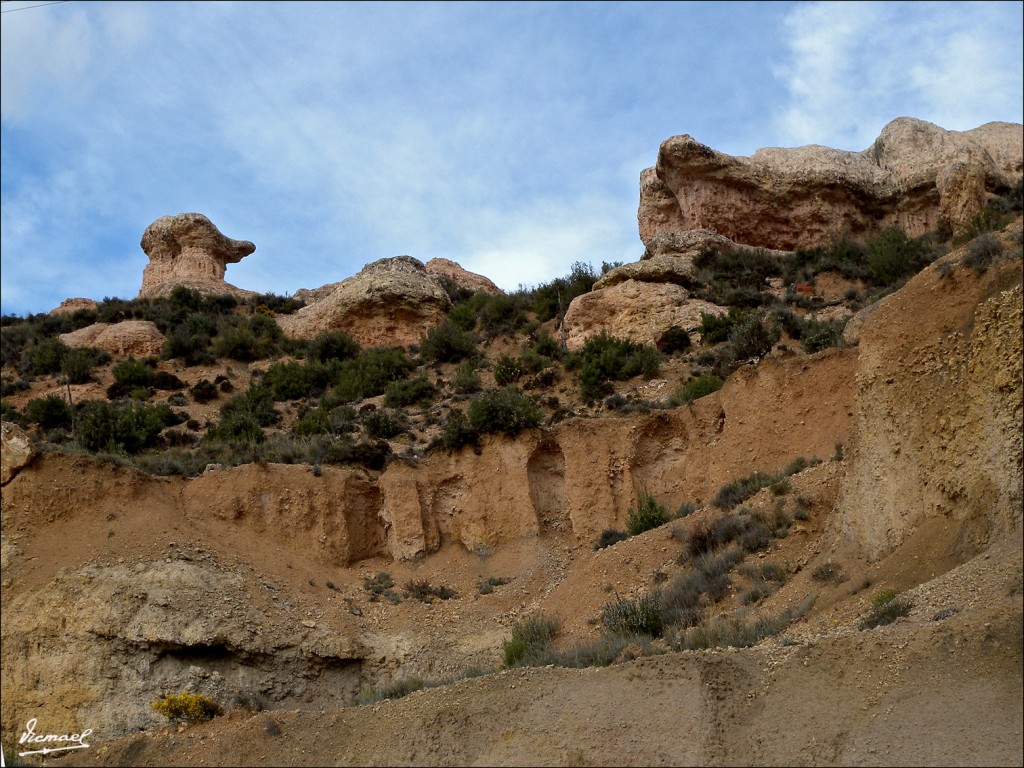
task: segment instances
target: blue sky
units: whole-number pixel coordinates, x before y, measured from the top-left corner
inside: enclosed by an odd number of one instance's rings
[[[544,3],[63,2],[2,2],[0,182],[2,313],[46,312],[68,296],[134,298],[148,259],[138,246],[142,232],[158,216],[194,211],[207,215],[227,236],[254,241],[257,251],[227,270],[226,280],[245,289],[284,294],[344,279],[375,259],[405,254],[421,259],[447,257],[511,290],[565,275],[573,262],[635,261],[642,253],[636,222],[639,173],[654,164],[661,141],[684,132],[721,151],[748,156],[761,147],[819,144],[852,150],[865,149],[889,120],[905,114],[961,131],[994,120],[1022,122],[1022,3],[801,3]]]

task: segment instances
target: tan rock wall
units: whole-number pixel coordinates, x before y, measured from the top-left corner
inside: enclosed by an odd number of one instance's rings
[[[937,264],[919,274],[899,292],[887,298],[862,322],[857,373],[857,412],[836,524],[838,536],[874,559],[889,553],[928,518],[947,517],[961,525],[960,546],[969,555],[993,536],[1020,526],[1022,510],[1022,371],[1021,260],[1003,260],[980,276],[974,270],[961,266],[945,277]]]
[[[739,243],[789,250],[819,244],[832,232],[846,230],[860,238],[895,224],[912,236],[925,234],[944,220],[957,232],[964,230],[992,194],[1009,188],[1022,174],[1022,126],[1010,123],[989,123],[969,132],[948,131],[924,121],[900,117],[886,125],[872,146],[861,152],[849,152],[818,146],[760,149],[751,157],[733,157],[707,147],[688,135],[671,137],[661,144],[656,167],[642,171],[638,223],[641,240],[647,244],[655,235],[672,231],[709,228]]]

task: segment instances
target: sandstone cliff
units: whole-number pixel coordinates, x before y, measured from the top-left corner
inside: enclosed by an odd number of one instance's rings
[[[407,255],[379,260],[365,266],[357,275],[309,294],[300,292],[295,295],[314,301],[292,315],[280,317],[278,321],[285,334],[292,337],[309,339],[324,331],[344,331],[365,347],[404,346],[417,343],[424,333],[442,320],[452,302],[436,278],[428,272],[420,261]]]
[[[1010,123],[989,123],[968,132],[947,131],[928,122],[900,117],[886,125],[872,147],[857,153],[817,146],[760,149],[752,157],[733,157],[716,151],[687,135],[672,137],[661,145],[656,166],[641,173],[638,219],[641,239],[645,244],[660,233],[710,228],[739,243],[788,250],[822,243],[829,233],[846,229],[859,237],[896,224],[913,237],[935,229],[942,220],[959,233],[983,207],[989,195],[1007,190],[1022,175],[1022,126]]]

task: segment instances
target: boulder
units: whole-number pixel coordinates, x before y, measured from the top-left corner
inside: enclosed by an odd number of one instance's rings
[[[931,123],[904,117],[888,123],[872,146],[858,153],[813,145],[789,149],[765,148],[748,157],[735,157],[716,151],[687,135],[671,137],[661,144],[656,167],[641,173],[638,219],[641,240],[646,244],[659,233],[709,228],[739,243],[785,250],[813,246],[825,240],[829,233],[847,229],[853,237],[862,237],[896,224],[914,237],[935,229],[943,220],[956,232],[963,231],[991,195],[1005,193],[1022,175],[1022,125],[1011,123],[989,123],[967,132],[947,131]]]
[[[589,338],[597,335],[603,330],[613,336],[652,345],[672,326],[678,326],[690,332],[697,331],[701,324],[701,313],[722,314],[728,312],[725,308],[703,300],[691,298],[686,290],[678,284],[646,282],[631,279],[606,288],[578,296],[571,302],[565,317],[567,347],[571,352],[580,349]]]
[[[97,323],[59,336],[60,340],[67,346],[73,348],[91,347],[102,350],[119,357],[138,357],[159,356],[164,348],[165,338],[152,321],[128,320],[113,324]]]
[[[256,249],[251,241],[234,240],[223,235],[207,217],[198,213],[183,213],[175,216],[163,216],[148,226],[143,235],[140,244],[150,260],[144,271],[139,298],[169,295],[175,286],[182,286],[197,290],[205,294],[230,294],[243,297],[257,294],[229,285],[224,279],[227,264],[236,263]]]
[[[99,306],[99,302],[86,298],[68,298],[61,302],[59,306],[51,310],[48,314],[54,316],[64,314],[73,314],[78,311],[83,310],[89,311],[96,310]]]
[[[504,293],[501,289],[485,276],[465,270],[456,262],[441,258],[434,258],[427,262],[425,266],[427,272],[437,277],[447,277],[458,286],[474,291],[480,291],[494,295]]]
[[[36,454],[29,435],[17,425],[11,422],[3,421],[0,425],[0,484],[5,485],[16,476],[18,472],[32,461]]]
[[[326,294],[291,315],[279,317],[278,322],[286,336],[294,338],[310,339],[323,332],[344,331],[364,347],[405,346],[418,343],[425,332],[443,320],[451,304],[447,293],[436,278],[427,271],[422,262],[408,255],[379,260],[367,265],[355,276],[319,290]],[[296,297],[309,294],[299,290]]]

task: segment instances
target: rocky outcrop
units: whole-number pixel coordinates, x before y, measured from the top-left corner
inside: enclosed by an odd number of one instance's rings
[[[342,706],[352,701],[360,685],[360,661],[366,653],[359,642],[338,629],[304,620],[294,606],[282,602],[272,584],[232,564],[222,564],[208,551],[175,546],[160,558],[142,558],[131,564],[92,564],[71,573],[62,571],[42,589],[4,600],[4,676],[3,723],[23,725],[27,711],[59,732],[81,731],[84,723],[105,736],[163,725],[162,718],[148,706],[163,694],[189,690],[228,703],[259,695],[282,706],[318,701],[324,706]]]
[[[936,263],[913,278],[904,288],[879,302],[860,322],[857,374],[857,412],[836,524],[838,537],[872,560],[888,554],[929,521],[939,520],[958,528],[955,545],[960,557],[970,556],[994,537],[1021,527],[1024,476],[1022,364],[1022,267],[1020,257],[1000,260],[981,274],[968,267]],[[1002,235],[1006,249],[1019,248],[1020,226],[1014,234]]]
[[[659,233],[709,228],[739,243],[787,250],[819,244],[832,232],[846,229],[856,238],[896,224],[912,236],[924,234],[945,221],[955,232],[963,230],[992,194],[1005,192],[1022,175],[1022,125],[1009,123],[989,123],[968,132],[948,131],[930,123],[910,118],[899,118],[887,124],[871,147],[858,153],[817,146],[760,149],[752,157],[734,157],[716,151],[687,135],[672,137],[661,144],[656,167],[641,173],[638,219],[641,240],[646,244]]]
[[[689,331],[696,331],[701,325],[701,314],[725,314],[727,309],[704,300],[691,298],[687,290],[673,282],[649,282],[636,279],[628,279],[577,297],[571,303],[565,315],[566,345],[569,350],[578,350],[590,338],[604,331],[613,336],[653,346],[670,327],[677,326]]]
[[[751,247],[738,244],[708,228],[699,230],[665,232],[654,236],[647,244],[640,261],[627,264],[611,269],[594,284],[593,290],[600,290],[628,280],[674,283],[690,289],[699,282],[694,260],[704,250],[729,250],[754,251]],[[781,256],[783,252],[773,251],[775,255]]]
[[[99,307],[99,303],[93,300],[86,298],[68,298],[61,302],[59,306],[51,310],[48,314],[52,316],[64,314],[73,314],[79,310],[94,311]]]
[[[165,337],[153,322],[140,320],[127,320],[115,324],[97,323],[60,336],[60,340],[67,346],[73,348],[82,348],[89,347],[102,350],[119,357],[137,357],[160,356],[165,343]]]
[[[238,296],[248,296],[256,294],[225,283],[226,264],[236,263],[256,250],[252,242],[232,239],[224,236],[207,217],[198,213],[183,213],[175,216],[163,216],[148,226],[143,235],[140,244],[151,262],[144,268],[142,285],[138,298],[168,296],[175,286],[183,286],[208,294],[230,294]]]
[[[30,436],[17,425],[3,420],[0,424],[0,485],[5,485],[16,476],[18,472],[32,461],[36,454]]]
[[[356,275],[333,286],[328,294],[290,315],[279,317],[278,322],[287,337],[310,339],[325,331],[344,331],[365,347],[405,346],[417,343],[426,331],[441,322],[451,305],[449,297],[436,278],[430,274],[419,260],[408,256],[380,259],[367,265]]]
[[[491,294],[499,294],[504,292],[490,280],[482,275],[465,270],[456,262],[441,258],[434,258],[427,262],[425,266],[427,272],[438,277],[447,277],[458,286],[473,291],[480,291]]]

